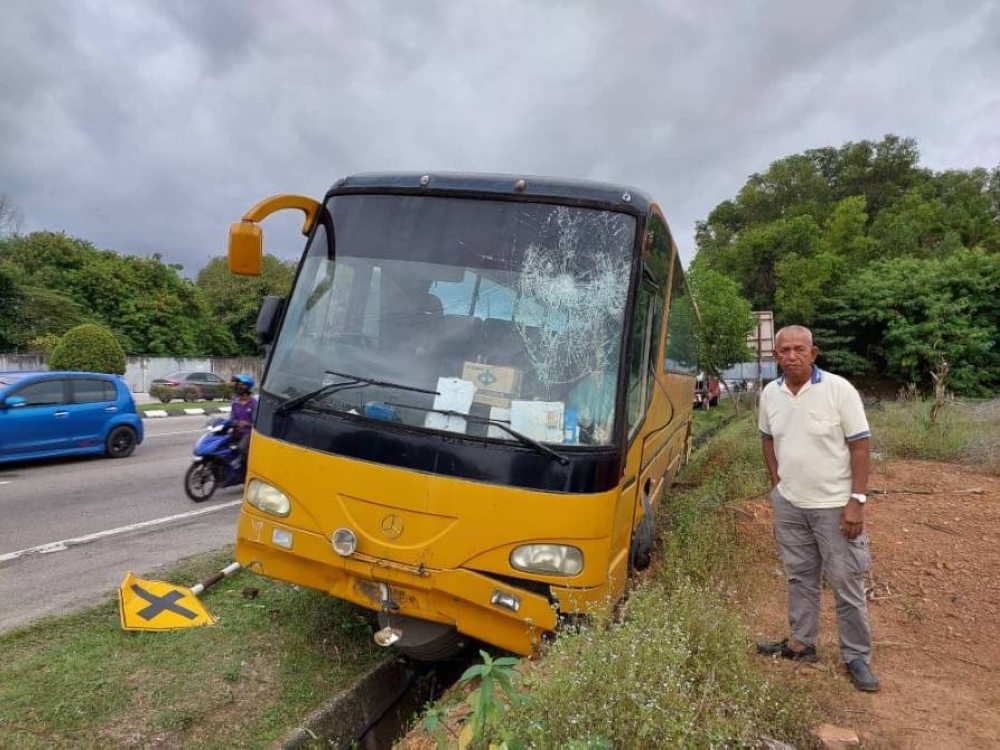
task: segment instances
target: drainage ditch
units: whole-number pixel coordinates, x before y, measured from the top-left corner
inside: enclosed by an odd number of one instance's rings
[[[284,750],[314,750],[318,747],[372,750],[388,749],[411,728],[418,714],[428,702],[435,700],[458,680],[462,673],[472,662],[471,656],[431,664],[414,662],[398,656],[384,660],[366,673],[351,687],[328,701],[307,717],[304,725],[293,732],[282,745]]]

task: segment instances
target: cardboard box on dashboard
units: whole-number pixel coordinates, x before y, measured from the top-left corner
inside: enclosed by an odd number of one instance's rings
[[[503,408],[509,408],[512,399],[520,396],[522,373],[518,368],[470,362],[465,362],[461,379],[473,382],[477,388],[473,400],[475,402]]]

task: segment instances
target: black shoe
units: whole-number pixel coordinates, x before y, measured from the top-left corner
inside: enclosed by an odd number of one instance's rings
[[[813,662],[817,661],[817,655],[815,646],[811,645],[805,646],[801,649],[796,651],[789,647],[787,638],[780,641],[774,642],[763,642],[757,644],[757,653],[762,655],[771,656],[779,656],[783,658],[798,661]]]
[[[846,663],[853,684],[858,690],[866,692],[877,692],[879,689],[879,682],[867,663],[861,659],[856,659]]]

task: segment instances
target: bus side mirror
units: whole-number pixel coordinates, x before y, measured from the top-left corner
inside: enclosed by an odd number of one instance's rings
[[[261,346],[267,346],[272,344],[285,303],[285,298],[269,295],[264,299],[259,312],[255,328],[257,343]]]
[[[259,276],[261,272],[263,249],[263,240],[261,227],[257,224],[249,221],[242,221],[231,225],[229,234],[228,257],[229,269],[233,274],[248,276]]]
[[[259,276],[261,272],[263,249],[262,231],[258,223],[276,211],[287,209],[297,209],[302,211],[304,215],[302,233],[308,237],[321,205],[314,199],[304,196],[287,194],[273,196],[265,199],[247,211],[243,216],[241,222],[231,225],[229,237],[228,257],[230,271],[237,275]]]

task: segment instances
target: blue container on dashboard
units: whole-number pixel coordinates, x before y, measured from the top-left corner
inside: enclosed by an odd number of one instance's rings
[[[371,401],[364,404],[363,411],[364,415],[371,418],[386,421],[395,421],[396,417],[396,412],[392,407],[382,402]]]
[[[566,409],[564,417],[564,443],[577,443],[579,431],[578,424],[578,415],[576,409]]]

